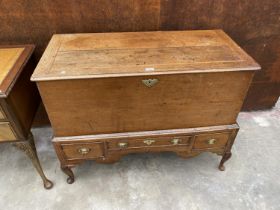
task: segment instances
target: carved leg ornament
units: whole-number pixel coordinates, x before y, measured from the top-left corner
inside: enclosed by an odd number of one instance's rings
[[[230,152],[225,152],[225,154],[223,156],[221,161],[219,165],[219,170],[224,171],[225,169],[224,163],[228,160],[229,160],[232,155],[232,153]]]
[[[74,183],[75,179],[74,180],[74,175],[72,171],[69,167],[65,166],[61,166],[61,169],[67,176],[68,174],[67,183],[70,184]]]
[[[29,157],[33,164],[35,168],[41,177],[43,181],[45,190],[46,189],[50,189],[53,187],[53,183],[49,180],[46,177],[43,171],[38,158],[35,145],[34,142],[33,136],[34,135],[30,134],[27,141],[14,143],[15,146],[22,151]]]

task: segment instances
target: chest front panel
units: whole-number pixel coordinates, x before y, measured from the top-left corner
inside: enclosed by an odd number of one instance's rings
[[[40,82],[38,84],[45,105],[56,136],[68,136],[123,132],[157,130],[198,127],[231,124],[235,123],[237,115],[241,107],[252,76],[252,72],[248,71],[246,72],[235,72],[203,73],[145,76],[72,80]]]

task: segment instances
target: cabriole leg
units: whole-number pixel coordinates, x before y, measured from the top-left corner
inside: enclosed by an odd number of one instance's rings
[[[33,135],[30,133],[27,141],[14,143],[15,146],[22,151],[29,157],[33,164],[35,168],[41,177],[43,181],[45,190],[46,189],[50,189],[53,187],[53,183],[49,180],[46,177],[43,171],[37,155],[36,148],[34,142]]]
[[[228,160],[229,160],[232,155],[232,153],[230,152],[226,152],[223,156],[221,161],[219,165],[219,170],[224,171],[225,169],[224,163]]]
[[[69,167],[65,166],[61,166],[61,169],[67,176],[68,174],[67,183],[70,184],[74,183],[75,179],[74,180],[74,175],[72,171]]]

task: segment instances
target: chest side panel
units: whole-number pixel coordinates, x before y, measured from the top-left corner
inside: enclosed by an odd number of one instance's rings
[[[51,122],[56,136],[81,135],[122,132],[157,130],[198,127],[231,124],[235,123],[239,111],[241,107],[253,74],[253,72],[232,72],[185,74],[130,77],[72,80],[39,82],[38,85]],[[159,81],[151,87],[147,87],[142,80],[155,79]]]

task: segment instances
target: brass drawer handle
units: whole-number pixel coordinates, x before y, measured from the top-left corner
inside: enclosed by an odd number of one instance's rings
[[[145,140],[144,139],[143,143],[149,145],[153,144],[155,141],[156,140],[152,140],[149,139]]]
[[[91,150],[90,148],[82,147],[83,148],[79,148],[78,151],[81,155],[85,155],[89,153]]]
[[[175,138],[171,140],[171,143],[174,145],[178,145],[181,141],[181,139],[177,138]]]
[[[157,79],[145,79],[141,81],[144,82],[142,83],[148,87],[151,87],[158,83],[159,80]]]
[[[128,147],[128,143],[126,142],[119,142],[118,145],[120,148],[127,148]]]
[[[211,145],[215,144],[217,140],[215,139],[210,139],[206,142],[210,145]]]

